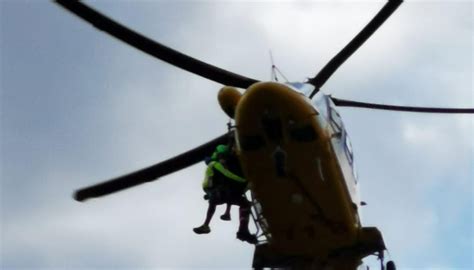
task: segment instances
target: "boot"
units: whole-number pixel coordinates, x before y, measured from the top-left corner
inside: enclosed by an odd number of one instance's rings
[[[193,227],[193,231],[197,234],[207,234],[211,232],[209,231],[211,231],[209,226],[207,225],[202,225],[202,226],[194,228]]]
[[[232,220],[231,219],[231,218],[230,214],[226,213],[220,216],[221,220],[228,221]]]
[[[250,244],[257,244],[258,242],[258,240],[256,236],[252,234],[248,231],[243,230],[239,230],[236,235],[239,240],[247,242]]]

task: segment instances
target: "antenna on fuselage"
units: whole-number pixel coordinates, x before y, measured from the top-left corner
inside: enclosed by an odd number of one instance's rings
[[[273,57],[272,52],[273,51],[269,50],[270,59],[271,63],[271,80],[274,81],[278,82],[278,74],[285,79],[285,82],[289,82],[289,81],[284,75],[279,68],[275,65]]]

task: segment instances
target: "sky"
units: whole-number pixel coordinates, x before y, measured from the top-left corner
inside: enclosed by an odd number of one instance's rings
[[[225,132],[227,119],[217,103],[217,91],[222,85],[178,69],[142,53],[104,34],[49,1],[1,1],[1,99],[0,155],[1,186],[0,269],[65,269],[143,268],[176,269],[207,268],[250,269],[254,248],[235,239],[238,212],[233,208],[231,223],[214,218],[209,235],[195,235],[191,230],[202,223],[207,206],[202,197],[201,183],[205,167],[202,163],[147,184],[111,196],[80,203],[71,198],[73,190],[151,165],[197,146]],[[433,115],[341,108],[340,112],[352,141],[359,177],[362,199],[367,203],[362,212],[364,226],[377,226],[382,232],[391,255],[401,269],[473,269],[474,115]],[[134,29],[164,44],[212,64],[260,80],[270,80],[270,49],[279,68],[291,81],[301,81],[313,76],[374,16],[385,1],[287,1],[283,2],[151,1],[87,1],[90,5]],[[419,106],[474,107],[473,84],[473,3],[469,1],[421,1],[406,1],[366,44],[337,71],[322,90],[336,97],[371,102]]]

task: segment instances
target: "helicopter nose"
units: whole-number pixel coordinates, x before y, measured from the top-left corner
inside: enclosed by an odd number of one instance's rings
[[[315,125],[315,117],[318,113],[306,97],[283,84],[272,82],[265,82],[252,85],[246,92],[241,99],[236,110],[236,121],[238,137],[242,150],[246,151],[250,151],[271,145],[273,150],[278,146],[282,146],[291,142],[301,142],[314,140],[317,136],[318,131]]]
[[[326,192],[323,188],[326,183],[322,179],[326,179],[326,172],[322,170],[323,154],[328,149],[327,139],[323,127],[319,121],[320,117],[318,112],[306,97],[286,85],[273,82],[253,84],[242,96],[236,109],[235,114],[237,150],[245,178],[249,183],[254,201],[260,203],[262,216],[273,226],[267,228],[273,238],[278,240],[276,245],[284,249],[293,244],[303,241],[311,234],[315,238],[313,231],[314,222],[308,214],[315,211],[311,200],[319,195],[315,192]],[[296,222],[311,229],[292,231]],[[326,225],[321,225],[324,229],[323,236],[327,232]],[[300,220],[300,216],[309,217],[304,221]]]

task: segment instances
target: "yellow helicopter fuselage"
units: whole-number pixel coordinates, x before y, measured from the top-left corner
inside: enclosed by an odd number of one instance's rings
[[[257,202],[261,216],[260,225],[266,232],[269,247],[275,252],[290,256],[303,256],[325,260],[338,251],[355,246],[360,239],[362,229],[358,211],[360,206],[356,174],[354,170],[352,150],[348,136],[337,112],[329,97],[322,94],[314,98],[314,104],[304,95],[288,85],[274,82],[263,82],[254,84],[238,99],[227,98],[235,101],[235,116],[237,149],[245,176],[249,181],[252,194]]]

